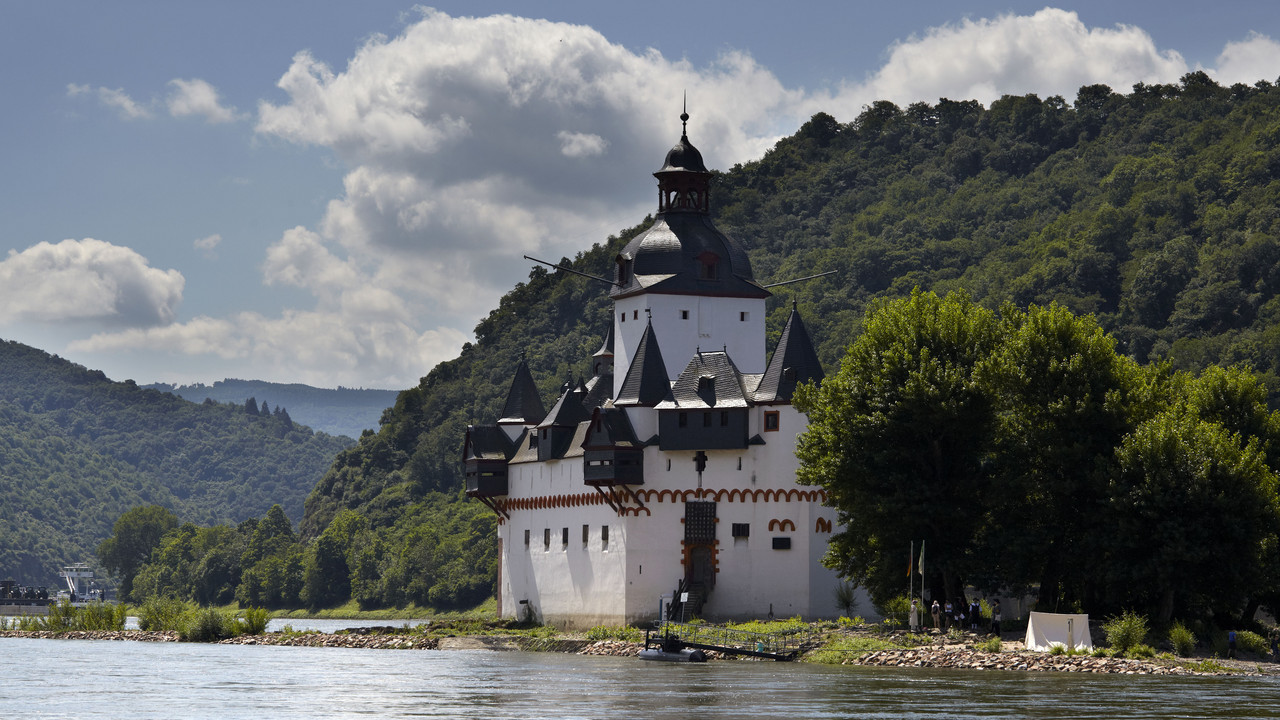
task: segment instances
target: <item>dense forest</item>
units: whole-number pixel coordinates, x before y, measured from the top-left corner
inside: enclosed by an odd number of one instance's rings
[[[287,384],[228,378],[209,385],[198,383],[187,385],[177,385],[161,383],[149,384],[142,387],[171,393],[194,402],[201,402],[208,398],[220,403],[244,403],[251,398],[274,407],[285,407],[295,420],[317,431],[357,438],[367,430],[376,430],[384,410],[393,405],[398,391],[339,387],[335,389],[321,388],[295,383]]]
[[[1171,369],[1195,372],[1217,363],[1249,365],[1259,374],[1273,408],[1280,390],[1280,99],[1280,88],[1268,82],[1222,87],[1198,71],[1172,85],[1137,85],[1126,95],[1104,86],[1082,87],[1072,103],[1060,97],[1006,96],[985,108],[974,100],[916,103],[904,108],[879,101],[845,124],[821,112],[759,159],[716,175],[711,206],[717,225],[747,246],[758,281],[770,283],[832,270],[833,277],[777,288],[770,304],[770,333],[779,333],[792,301],[798,304],[831,375],[858,332],[866,309],[876,301],[908,296],[917,287],[943,295],[962,289],[979,307],[1050,305],[1089,316],[1116,339],[1118,351],[1138,363],[1166,361]],[[362,592],[362,603],[375,606],[435,592],[438,600],[459,603],[491,592],[496,554],[492,518],[461,497],[460,448],[466,424],[496,419],[520,353],[524,351],[546,402],[566,378],[587,374],[589,356],[600,345],[610,319],[607,285],[537,267],[476,327],[475,341],[399,395],[378,430],[341,452],[308,498],[297,536],[315,554],[323,547],[335,576],[330,603]],[[610,275],[615,254],[647,221],[560,262],[584,273]]]
[[[139,505],[160,504],[191,521],[203,523],[236,522],[261,515],[278,502],[295,518],[301,518],[304,498],[336,454],[353,443],[350,438],[329,436],[290,422],[285,410],[240,404],[194,403],[126,382],[112,382],[102,374],[16,342],[0,342],[0,546],[0,577],[12,577],[26,584],[55,584],[61,565],[89,560],[122,512]]]

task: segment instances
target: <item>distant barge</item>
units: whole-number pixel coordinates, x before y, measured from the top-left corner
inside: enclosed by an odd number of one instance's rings
[[[41,615],[47,614],[49,606],[65,599],[78,606],[103,599],[102,589],[96,587],[93,581],[93,572],[84,564],[63,567],[59,574],[66,582],[68,588],[51,595],[47,586],[24,586],[11,579],[0,580],[0,616]]]

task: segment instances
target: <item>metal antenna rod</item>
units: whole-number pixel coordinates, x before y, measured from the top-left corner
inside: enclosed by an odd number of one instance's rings
[[[601,277],[588,274],[560,265],[555,264],[526,255],[523,255],[524,259],[530,260],[553,268],[592,279],[612,285],[622,286],[622,283],[611,280]]]
[[[770,284],[764,285],[765,289],[799,282],[822,277],[834,274],[838,271],[828,271],[823,273]]]

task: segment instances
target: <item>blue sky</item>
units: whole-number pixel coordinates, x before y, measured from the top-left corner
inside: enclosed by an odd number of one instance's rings
[[[157,2],[55,2],[0,5],[0,85],[6,100],[0,119],[0,337],[31,344],[122,379],[192,383],[234,377],[332,386],[403,388],[458,351],[476,323],[530,268],[522,256],[567,257],[642,219],[654,207],[653,172],[678,134],[681,96],[689,93],[690,137],[714,168],[751,160],[820,109],[848,122],[873,100],[995,99],[1005,93],[1073,96],[1079,85],[1101,82],[1125,92],[1136,82],[1169,82],[1200,68],[1224,84],[1280,79],[1280,15],[1269,2],[1079,2],[1055,6],[1018,2],[799,2],[788,5],[742,2],[437,2],[431,9],[391,2]]]

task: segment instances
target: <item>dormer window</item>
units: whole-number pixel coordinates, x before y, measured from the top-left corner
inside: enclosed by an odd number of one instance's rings
[[[715,375],[703,375],[699,377],[698,388],[698,392],[705,392],[714,390],[715,380]]]
[[[718,272],[719,256],[709,252],[704,252],[697,257],[700,264],[700,279],[707,280],[714,280],[718,279]]]
[[[631,279],[631,259],[624,255],[620,255],[616,258],[617,272],[617,283],[624,286],[630,283]]]

